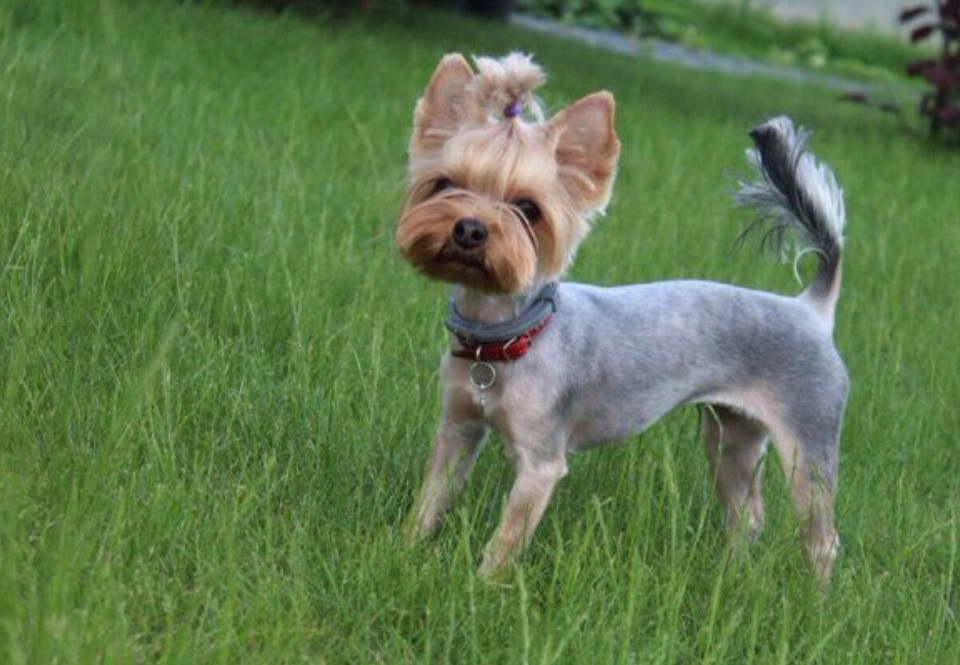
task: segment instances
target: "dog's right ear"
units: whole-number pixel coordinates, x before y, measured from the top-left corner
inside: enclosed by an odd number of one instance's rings
[[[411,155],[419,155],[439,149],[456,130],[468,113],[466,94],[467,84],[474,78],[474,73],[467,61],[460,53],[446,54],[437,67],[425,92],[416,105],[414,120],[414,131],[411,138],[410,151]]]

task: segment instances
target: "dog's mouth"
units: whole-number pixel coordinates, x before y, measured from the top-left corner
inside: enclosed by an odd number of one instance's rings
[[[479,271],[486,275],[489,272],[481,255],[477,253],[461,251],[451,246],[445,246],[436,257],[436,262],[440,264],[453,264],[465,268]]]
[[[486,255],[485,251],[465,251],[451,244],[444,247],[427,261],[419,265],[420,269],[430,277],[444,281],[458,284],[491,292],[505,292],[494,271],[485,261]]]

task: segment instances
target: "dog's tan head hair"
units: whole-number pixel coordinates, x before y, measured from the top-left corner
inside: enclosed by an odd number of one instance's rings
[[[514,53],[500,59],[475,57],[476,73],[460,53],[444,56],[416,107],[410,147],[408,196],[397,231],[397,242],[405,258],[429,277],[498,293],[520,294],[537,282],[558,278],[569,265],[595,214],[602,213],[610,198],[621,146],[614,127],[615,105],[611,93],[599,92],[587,96],[547,120],[533,91],[545,82],[544,72],[526,54]]]

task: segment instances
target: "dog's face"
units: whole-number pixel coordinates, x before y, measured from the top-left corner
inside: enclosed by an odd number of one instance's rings
[[[620,146],[614,127],[614,100],[608,92],[594,93],[563,110],[548,122],[528,123],[521,118],[522,98],[542,80],[542,72],[525,57],[514,54],[502,60],[478,59],[481,72],[475,74],[462,55],[445,55],[416,108],[410,151],[408,198],[397,231],[397,242],[404,257],[429,277],[497,293],[519,294],[537,283],[559,277],[571,262],[577,247],[588,232],[590,218],[605,207],[610,197]]]

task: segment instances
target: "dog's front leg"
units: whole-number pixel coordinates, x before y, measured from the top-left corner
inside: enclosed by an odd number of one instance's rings
[[[423,486],[407,521],[406,538],[411,544],[431,534],[439,525],[444,515],[463,486],[477,458],[486,434],[486,427],[480,422],[456,423],[446,416],[436,436],[434,449]]]
[[[528,451],[520,451],[517,457],[517,475],[509,496],[498,528],[494,536],[486,546],[482,563],[478,572],[483,577],[492,578],[503,572],[510,563],[522,550],[530,540],[548,504],[555,485],[568,472],[565,456],[562,452],[554,457],[543,459]]]

